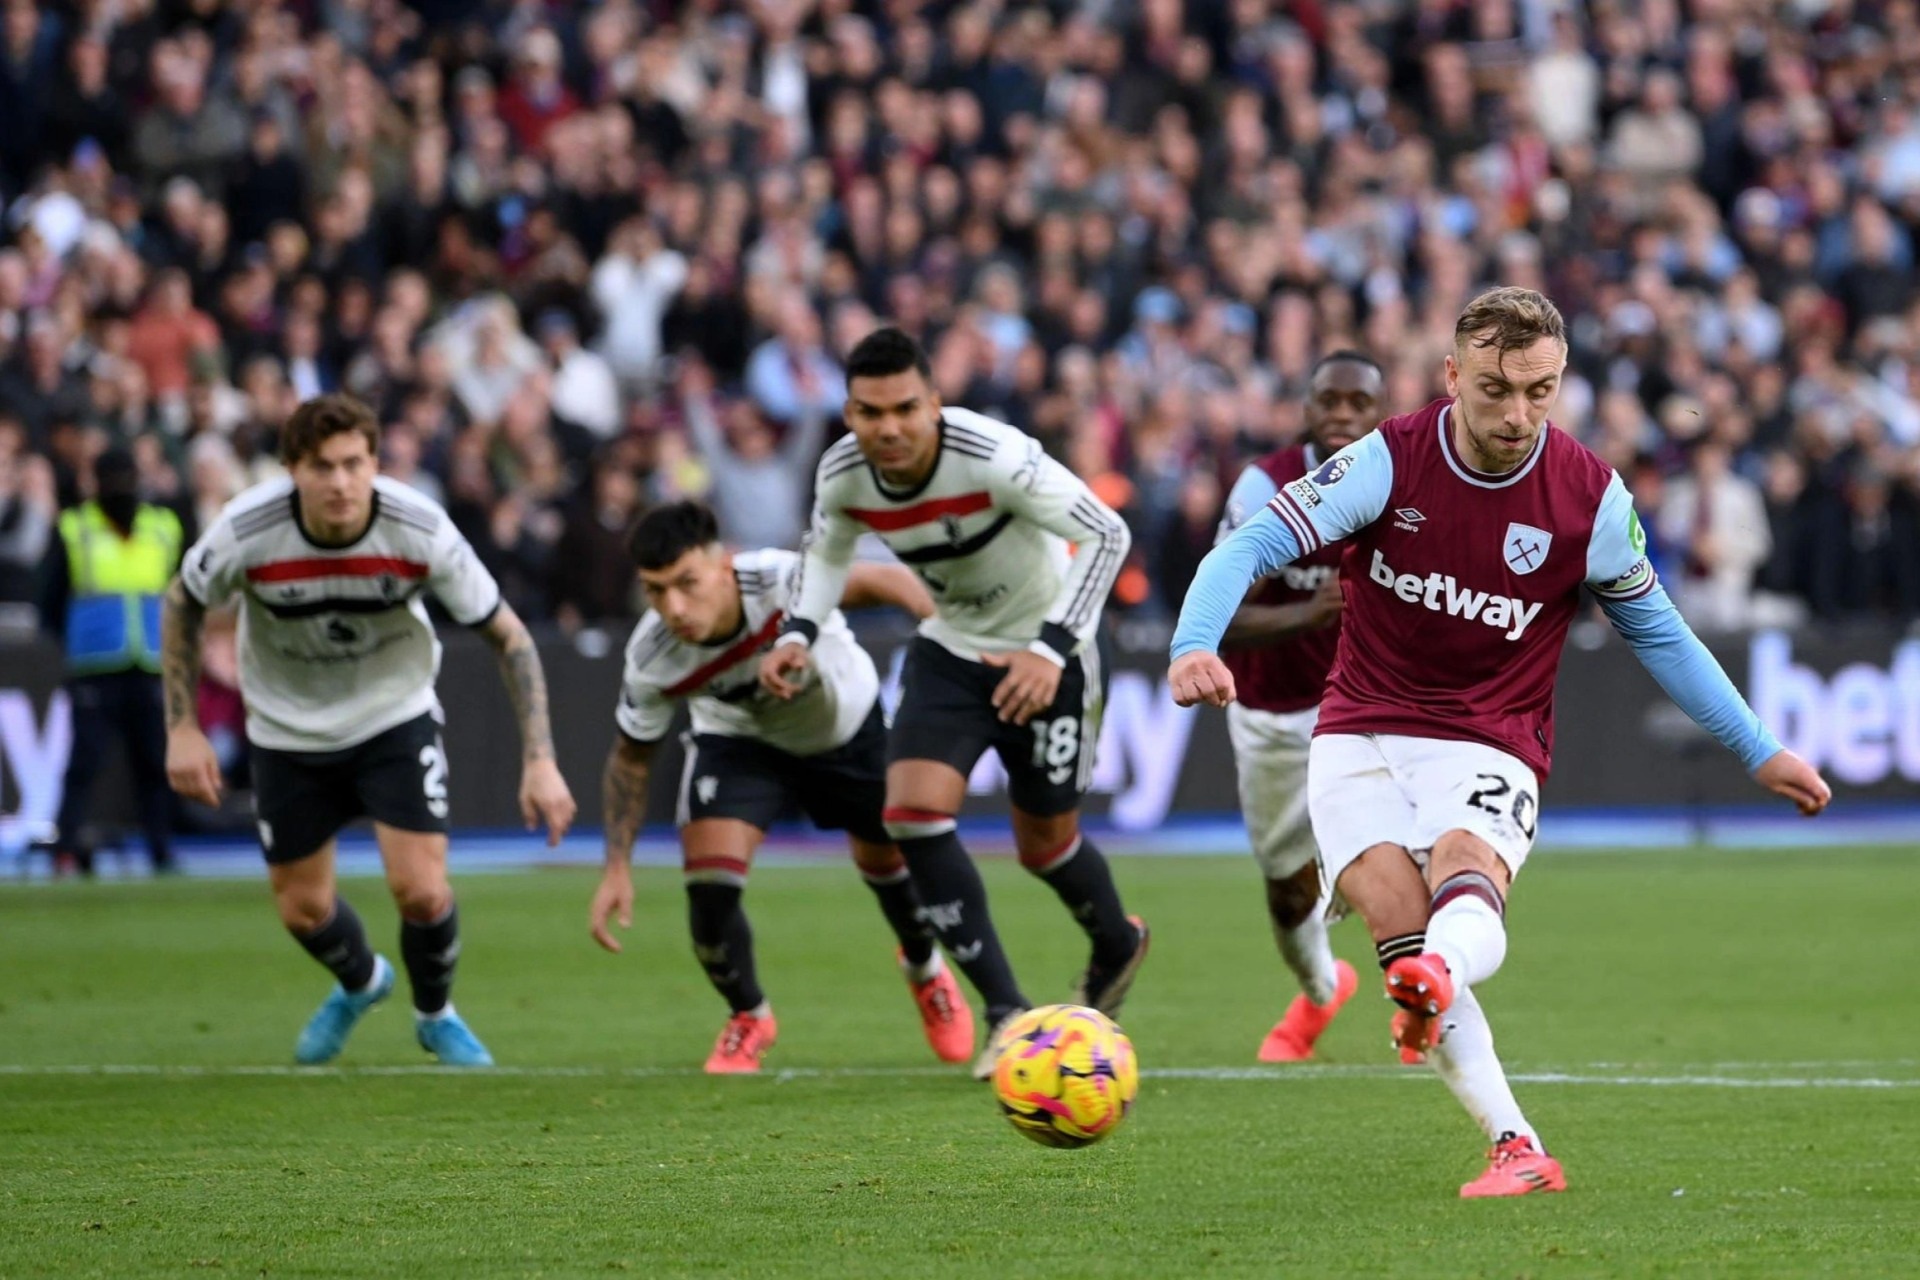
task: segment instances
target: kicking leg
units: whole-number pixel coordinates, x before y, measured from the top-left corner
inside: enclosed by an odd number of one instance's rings
[[[680,831],[690,934],[694,953],[713,987],[729,1005],[731,1015],[706,1063],[705,1070],[714,1074],[748,1074],[758,1071],[765,1052],[774,1045],[778,1027],[757,979],[752,931],[741,901],[751,860],[765,833],[741,818],[698,818],[685,824]]]
[[[1503,962],[1507,945],[1504,917],[1505,901],[1511,878],[1509,869],[1487,841],[1462,829],[1446,832],[1434,845],[1427,871],[1431,894],[1426,946],[1444,960],[1456,984],[1473,985],[1491,978]]]
[[[335,842],[330,839],[319,850],[295,861],[268,864],[269,878],[278,916],[294,939],[337,978],[337,986],[305,1026],[296,1044],[296,1060],[309,1066],[328,1062],[338,1056],[359,1019],[391,991],[394,981],[393,967],[370,949],[360,917],[335,891]]]
[[[1413,973],[1407,968],[1423,959],[1429,894],[1420,869],[1406,847],[1383,842],[1367,849],[1340,873],[1338,891],[1363,916],[1374,940],[1379,961],[1386,974],[1388,993],[1404,1010],[1394,1019],[1394,1040],[1404,1062],[1415,1063],[1439,1036],[1438,1016],[1451,1000],[1451,983],[1442,966],[1433,966],[1434,973]]]
[[[893,842],[877,842],[849,835],[852,856],[900,944],[897,957],[922,1019],[924,1032],[937,1057],[949,1063],[965,1062],[973,1056],[975,1031],[972,1012],[941,956],[900,850]]]
[[[413,992],[417,1037],[422,1047],[448,1066],[491,1066],[494,1059],[456,1012],[449,998],[460,948],[458,911],[447,875],[448,836],[440,832],[405,830],[382,823],[374,824],[390,890],[401,918],[401,952]]]

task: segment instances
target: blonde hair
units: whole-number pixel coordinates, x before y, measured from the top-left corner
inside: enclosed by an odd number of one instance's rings
[[[1501,353],[1524,349],[1543,337],[1551,337],[1565,347],[1567,340],[1565,321],[1556,306],[1538,291],[1506,285],[1489,290],[1474,298],[1460,314],[1455,327],[1455,348],[1464,349],[1469,343],[1477,347],[1494,349]]]

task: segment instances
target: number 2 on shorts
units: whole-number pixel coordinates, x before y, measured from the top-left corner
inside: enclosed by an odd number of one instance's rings
[[[445,819],[449,811],[447,777],[447,763],[441,743],[436,739],[433,743],[423,746],[420,751],[419,760],[424,769],[423,780],[423,789],[429,811],[436,819]]]

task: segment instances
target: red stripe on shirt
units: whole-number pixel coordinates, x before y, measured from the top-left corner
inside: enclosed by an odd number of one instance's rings
[[[333,577],[378,577],[388,575],[409,579],[424,579],[430,570],[427,564],[394,557],[378,556],[345,556],[341,557],[317,557],[269,562],[247,568],[245,577],[251,582],[279,583]]]
[[[738,664],[775,638],[785,621],[784,611],[775,611],[756,632],[741,639],[713,659],[662,692],[669,698],[684,697],[698,689],[720,673]]]
[[[847,508],[845,514],[878,532],[894,532],[935,521],[947,516],[965,516],[987,510],[992,506],[991,495],[983,490],[949,497],[932,499],[902,507],[881,509]]]

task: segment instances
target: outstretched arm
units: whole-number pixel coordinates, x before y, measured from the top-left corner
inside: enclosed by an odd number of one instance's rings
[[[605,849],[603,875],[590,906],[589,926],[592,938],[607,951],[619,953],[623,947],[609,929],[610,921],[616,918],[622,930],[631,927],[633,896],[630,868],[632,850],[644,820],[654,743],[632,738],[618,731],[603,769],[602,794]]]
[[[220,804],[221,776],[217,756],[197,721],[197,694],[201,664],[201,641],[206,611],[176,575],[163,597],[162,614],[161,660],[167,734],[166,765],[170,784],[177,793],[214,808]]]
[[[1325,627],[1338,620],[1344,601],[1337,580],[1324,584],[1310,600],[1281,605],[1241,603],[1234,612],[1220,643],[1223,649],[1270,644],[1300,633]],[[1245,468],[1229,494],[1216,537],[1217,546],[1250,518],[1257,515],[1278,495],[1278,486],[1264,469],[1252,463]]]
[[[523,749],[523,773],[520,795],[521,810],[529,831],[544,821],[547,828],[549,847],[557,845],[575,817],[576,806],[555,761],[545,678],[536,647],[523,622],[509,605],[502,602],[480,630],[497,652],[502,676],[515,711]]]
[[[1753,711],[1714,658],[1688,626],[1659,583],[1645,552],[1645,538],[1625,485],[1613,475],[1599,505],[1588,552],[1588,584],[1612,624],[1675,704],[1731,751],[1763,787],[1793,801],[1807,817],[1820,813],[1831,798],[1830,789],[1814,768],[1784,748]]]
[[[1649,592],[1632,601],[1601,600],[1603,611],[1659,685],[1678,706],[1732,752],[1765,788],[1794,802],[1807,817],[1819,813],[1832,797],[1830,789],[1814,768],[1784,748],[1759,719],[1709,651],[1687,625],[1663,589],[1656,584]]]
[[[1383,437],[1374,432],[1341,450],[1313,473],[1280,487],[1262,507],[1252,512],[1204,558],[1187,592],[1169,654],[1175,662],[1170,674],[1176,700],[1187,706],[1202,699],[1222,706],[1233,699],[1232,681],[1216,657],[1251,582],[1368,525],[1384,512],[1393,484],[1393,458]],[[1237,496],[1253,492],[1244,476],[1234,491]]]

